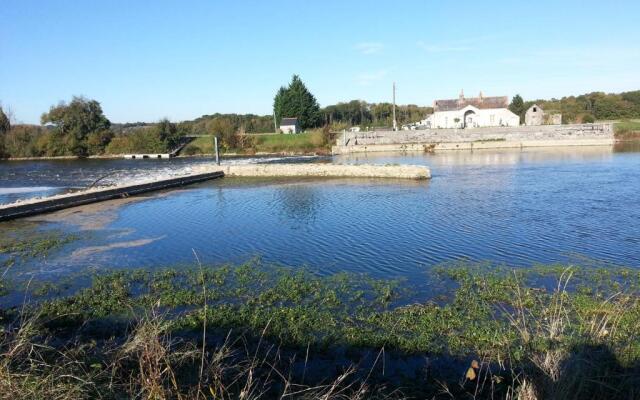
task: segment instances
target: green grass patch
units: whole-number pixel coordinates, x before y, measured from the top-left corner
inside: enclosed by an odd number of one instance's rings
[[[213,137],[199,137],[194,139],[188,144],[185,147],[181,152],[182,155],[187,155],[212,154],[215,152],[213,144]]]
[[[313,131],[297,134],[249,134],[244,141],[244,148],[240,149],[229,149],[229,153],[245,154],[266,153],[291,153],[298,154],[321,153],[326,153],[329,148],[327,145],[326,140],[321,130],[313,130]],[[202,137],[193,139],[182,151],[181,155],[213,154],[215,151],[213,147],[213,138],[207,137]]]
[[[283,152],[292,153],[305,153],[321,151],[326,149],[323,136],[322,131],[318,130],[305,133],[293,134],[256,135],[254,139],[254,147],[256,152],[260,152],[279,153]]]
[[[626,120],[624,121],[616,122],[614,125],[614,130],[616,138],[626,140],[640,139],[640,120]]]

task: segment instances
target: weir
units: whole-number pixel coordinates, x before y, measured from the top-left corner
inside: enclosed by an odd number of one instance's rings
[[[221,171],[197,174],[136,184],[113,187],[91,189],[83,191],[58,195],[45,198],[28,200],[21,202],[0,206],[0,221],[15,219],[59,210],[82,205],[131,196],[148,192],[172,188],[223,177],[224,173]]]
[[[431,177],[429,168],[425,166],[407,165],[348,165],[326,164],[258,164],[221,166],[214,164],[194,168],[193,172],[187,175],[127,185],[120,185],[113,187],[93,188],[77,192],[56,195],[44,198],[29,199],[10,204],[0,205],[0,221],[15,219],[98,202],[131,196],[144,193],[178,187],[224,177],[225,175],[247,177],[316,177],[339,178],[384,178],[407,179],[427,179]]]

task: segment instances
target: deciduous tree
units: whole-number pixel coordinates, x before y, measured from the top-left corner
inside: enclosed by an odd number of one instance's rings
[[[71,102],[67,104],[63,102],[50,108],[49,112],[43,114],[40,121],[44,124],[50,123],[55,126],[55,133],[56,139],[60,139],[65,146],[65,150],[74,155],[83,157],[89,155],[87,140],[88,135],[93,132],[108,130],[110,126],[110,122],[104,115],[99,102],[81,97],[74,97]]]

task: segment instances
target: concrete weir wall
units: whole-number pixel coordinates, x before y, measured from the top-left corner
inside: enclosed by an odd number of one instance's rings
[[[92,189],[80,192],[63,194],[40,199],[32,199],[12,204],[0,205],[0,221],[13,219],[30,216],[77,206],[125,197],[148,192],[171,188],[223,177],[225,175],[220,171],[214,171],[212,172],[204,173],[148,182],[139,184],[125,185],[113,187]]]
[[[428,179],[431,177],[429,168],[425,166],[413,165],[361,165],[319,164],[304,164],[300,163],[292,164],[277,164],[262,164],[232,165],[220,167],[226,176],[253,177],[321,177],[344,178],[384,178],[407,179]]]
[[[387,151],[430,151],[538,147],[611,145],[615,142],[612,124],[576,124],[572,125],[557,125],[479,128],[467,129],[435,129],[411,131],[384,131],[347,133],[337,138],[337,145],[332,148],[333,154],[344,154],[362,152]]]

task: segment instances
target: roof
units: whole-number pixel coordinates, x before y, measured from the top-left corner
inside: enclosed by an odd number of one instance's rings
[[[458,99],[454,99],[436,100],[434,103],[434,111],[452,111],[459,110],[467,106],[471,105],[479,109],[489,109],[508,108],[508,96],[498,96],[496,97],[486,97],[466,98],[462,97]]]
[[[284,126],[297,125],[298,121],[298,119],[296,118],[282,118],[280,124],[280,126]]]
[[[544,111],[543,108],[536,104],[534,104],[530,106],[527,111],[529,111],[533,109],[534,107],[541,111]]]

